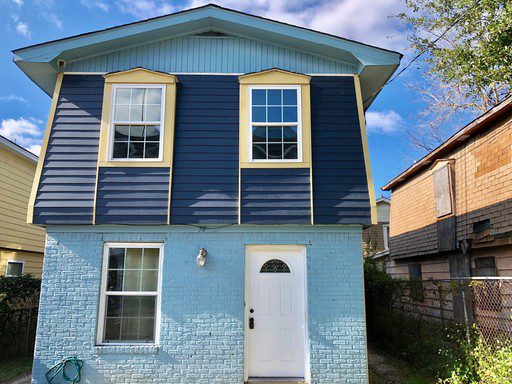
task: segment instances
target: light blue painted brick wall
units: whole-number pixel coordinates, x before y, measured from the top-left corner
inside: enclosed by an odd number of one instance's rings
[[[256,229],[235,227],[216,230],[180,229],[165,227],[120,227],[114,229],[99,227],[77,230],[48,226],[33,376],[33,383],[45,383],[44,373],[64,356],[75,355],[84,360],[83,383],[243,383],[244,244],[307,244],[308,305],[311,383],[366,383],[366,354],[361,245],[361,227],[309,227]],[[95,347],[102,250],[104,241],[164,242],[164,259],[160,348],[157,353],[152,348],[136,347],[121,349],[117,347]],[[200,247],[208,249],[208,259],[204,268],[197,268],[195,258]]]

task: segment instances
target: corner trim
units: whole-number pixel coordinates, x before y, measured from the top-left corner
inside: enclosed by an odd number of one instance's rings
[[[377,208],[372,173],[367,136],[365,119],[360,80],[358,75],[354,75],[354,81],[360,127],[361,131],[361,135],[363,150],[365,165],[366,174],[370,204],[371,214],[371,223],[376,225],[378,221],[377,216]]]
[[[27,224],[33,224],[33,218],[35,201],[41,177],[47,149],[52,127],[53,125],[61,87],[64,74],[62,73],[58,73],[52,99],[51,107],[49,113],[41,150],[36,169],[34,180],[33,182],[27,210]]]

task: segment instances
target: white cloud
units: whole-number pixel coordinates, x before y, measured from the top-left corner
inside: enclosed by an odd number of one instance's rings
[[[13,94],[9,94],[11,95],[1,96],[0,97],[0,102],[8,102],[15,101],[19,102],[28,103],[28,101],[24,98],[21,96]]]
[[[237,0],[221,0],[215,2],[219,5],[276,20],[309,28],[366,43],[390,49],[403,50],[407,45],[404,31],[398,20],[392,17],[404,10],[405,4],[400,0],[299,0],[292,2],[288,0],[255,0],[244,2]],[[189,6],[194,7],[207,4],[210,0],[190,0]]]
[[[24,0],[12,0],[13,3],[20,7],[22,6],[24,2],[22,1]]]
[[[21,35],[29,39],[31,38],[31,32],[27,23],[19,21],[17,22],[16,23],[16,31]]]
[[[403,118],[396,112],[392,110],[384,110],[386,111],[376,112],[371,111],[366,113],[367,133],[374,133],[391,134],[399,130],[403,125]]]
[[[139,18],[148,18],[165,14],[172,13],[180,9],[181,7],[176,6],[167,1],[163,0],[117,0],[116,3],[117,6],[122,12],[130,14]]]
[[[63,28],[63,23],[59,16],[58,15],[53,13],[43,12],[42,14],[41,12],[41,17],[47,21],[53,24],[60,30],[64,29]]]
[[[26,148],[28,150],[39,157],[40,153],[42,146],[38,144],[34,144],[36,145],[32,145]]]
[[[40,120],[32,117],[27,119],[22,117],[17,119],[3,119],[0,123],[0,135],[1,135],[37,154],[38,146],[40,151],[40,144],[42,140],[42,130],[40,126],[43,122]]]
[[[98,8],[105,12],[108,12],[110,7],[109,6],[106,2],[99,0],[80,0],[80,3],[84,6],[90,9],[97,8]]]

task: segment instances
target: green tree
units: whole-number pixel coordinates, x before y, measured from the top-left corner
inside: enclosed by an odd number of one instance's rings
[[[450,125],[463,116],[480,114],[501,102],[511,94],[512,72],[512,2],[505,0],[405,0],[406,11],[398,15],[410,32],[408,38],[414,51],[418,54],[422,53],[422,58],[428,69],[425,73],[423,83],[413,85],[427,106],[420,116],[419,131],[409,133],[415,144],[428,150],[432,149],[452,133]]]

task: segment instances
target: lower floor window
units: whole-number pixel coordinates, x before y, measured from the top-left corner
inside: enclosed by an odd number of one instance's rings
[[[157,331],[156,327],[159,309],[160,289],[160,264],[162,244],[106,244],[102,282],[102,291],[100,309],[99,343],[104,344],[113,343],[128,344],[155,343]]]
[[[5,276],[9,276],[14,277],[20,276],[23,274],[24,264],[22,261],[7,261],[6,270]]]

